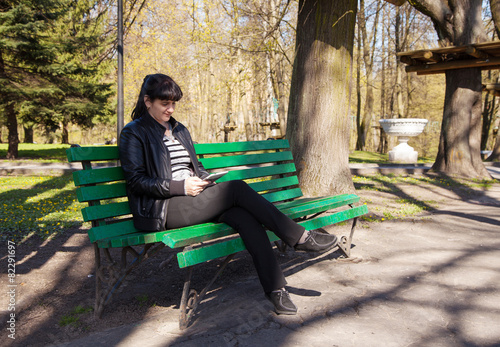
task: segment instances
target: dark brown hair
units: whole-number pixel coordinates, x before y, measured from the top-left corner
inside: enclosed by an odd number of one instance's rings
[[[152,102],[157,99],[164,100],[178,101],[182,98],[183,94],[180,88],[173,79],[166,75],[162,74],[153,74],[145,76],[136,105],[132,112],[132,119],[137,119],[143,116],[147,110],[144,100],[144,98],[147,94]]]

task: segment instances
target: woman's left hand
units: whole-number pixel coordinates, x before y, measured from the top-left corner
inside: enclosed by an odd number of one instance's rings
[[[186,194],[190,196],[196,196],[204,190],[210,183],[209,181],[204,181],[197,177],[190,177],[185,180],[185,186]]]

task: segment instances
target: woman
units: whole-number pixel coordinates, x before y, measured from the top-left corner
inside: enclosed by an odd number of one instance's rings
[[[267,298],[272,302],[278,314],[294,314],[298,311],[285,288],[286,281],[278,263],[264,228],[271,230],[288,245],[302,251],[323,251],[333,248],[337,243],[336,236],[313,231],[309,232],[282,213],[271,203],[262,197],[242,181],[231,181],[215,184],[205,179],[209,174],[198,161],[190,134],[186,128],[172,117],[176,104],[183,96],[181,89],[170,77],[162,74],[152,74],[144,79],[137,103],[132,113],[133,121],[125,126],[121,133],[119,147],[121,164],[124,171],[127,184],[127,192],[135,226],[138,230],[155,231],[176,228],[212,221],[224,222],[237,230],[252,257],[261,283]]]

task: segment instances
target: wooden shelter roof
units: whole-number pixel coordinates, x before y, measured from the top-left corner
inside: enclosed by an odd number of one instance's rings
[[[500,41],[493,41],[468,45],[419,50],[397,53],[397,55],[403,63],[408,64],[405,68],[406,72],[416,72],[420,75],[444,73],[446,70],[478,67],[483,70],[496,69],[500,69]]]

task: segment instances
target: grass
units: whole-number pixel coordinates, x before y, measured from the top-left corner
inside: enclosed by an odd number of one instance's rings
[[[19,160],[28,159],[40,159],[48,161],[66,161],[66,149],[70,147],[70,145],[58,144],[32,144],[20,143],[18,148],[19,154]],[[5,159],[7,154],[8,144],[4,143],[0,145],[0,158]]]
[[[144,294],[140,295],[136,295],[136,297],[135,297],[139,304],[139,306],[144,306],[148,302],[149,298],[147,294]]]
[[[0,240],[11,240],[17,243],[23,243],[32,236],[36,235],[44,239],[52,237],[72,227],[80,226],[83,221],[80,209],[86,205],[77,201],[75,190],[71,174],[61,176],[12,176],[0,177],[0,202],[1,206],[0,221],[2,228]]]
[[[65,151],[70,145],[58,144],[31,144],[19,143],[19,161],[33,160],[51,162],[55,162],[66,161],[66,153]],[[349,156],[349,161],[352,163],[389,163],[388,154],[383,154],[375,152],[359,151],[354,151]],[[4,143],[5,144],[0,144],[0,159],[5,159],[7,153],[8,145]],[[419,163],[426,163],[433,162],[433,159],[421,157],[423,158],[419,158]]]
[[[79,305],[72,310],[70,314],[62,316],[60,320],[59,321],[59,326],[63,327],[66,326],[71,325],[75,327],[79,326],[80,325],[79,320],[81,315],[88,313],[93,311],[93,309],[89,307],[86,307]]]
[[[362,220],[369,222],[382,222],[388,220],[402,219],[414,217],[425,211],[431,210],[438,207],[438,203],[433,200],[421,200],[405,195],[401,189],[401,185],[409,185],[420,186],[424,185],[441,187],[454,192],[461,197],[466,199],[477,190],[481,191],[489,188],[493,184],[497,182],[496,180],[474,180],[460,179],[437,175],[417,176],[383,175],[382,174],[367,176],[353,176],[353,180],[356,190],[365,190],[382,192],[387,194],[393,198],[393,203],[388,203],[383,206],[373,206],[371,200],[366,201],[370,211],[369,214],[361,217]],[[363,192],[358,194],[362,196]]]
[[[349,163],[371,163],[380,164],[389,163],[389,158],[388,154],[382,154],[377,152],[359,151],[352,151],[349,156]],[[434,159],[422,157],[419,156],[418,163],[430,163],[434,162]]]

